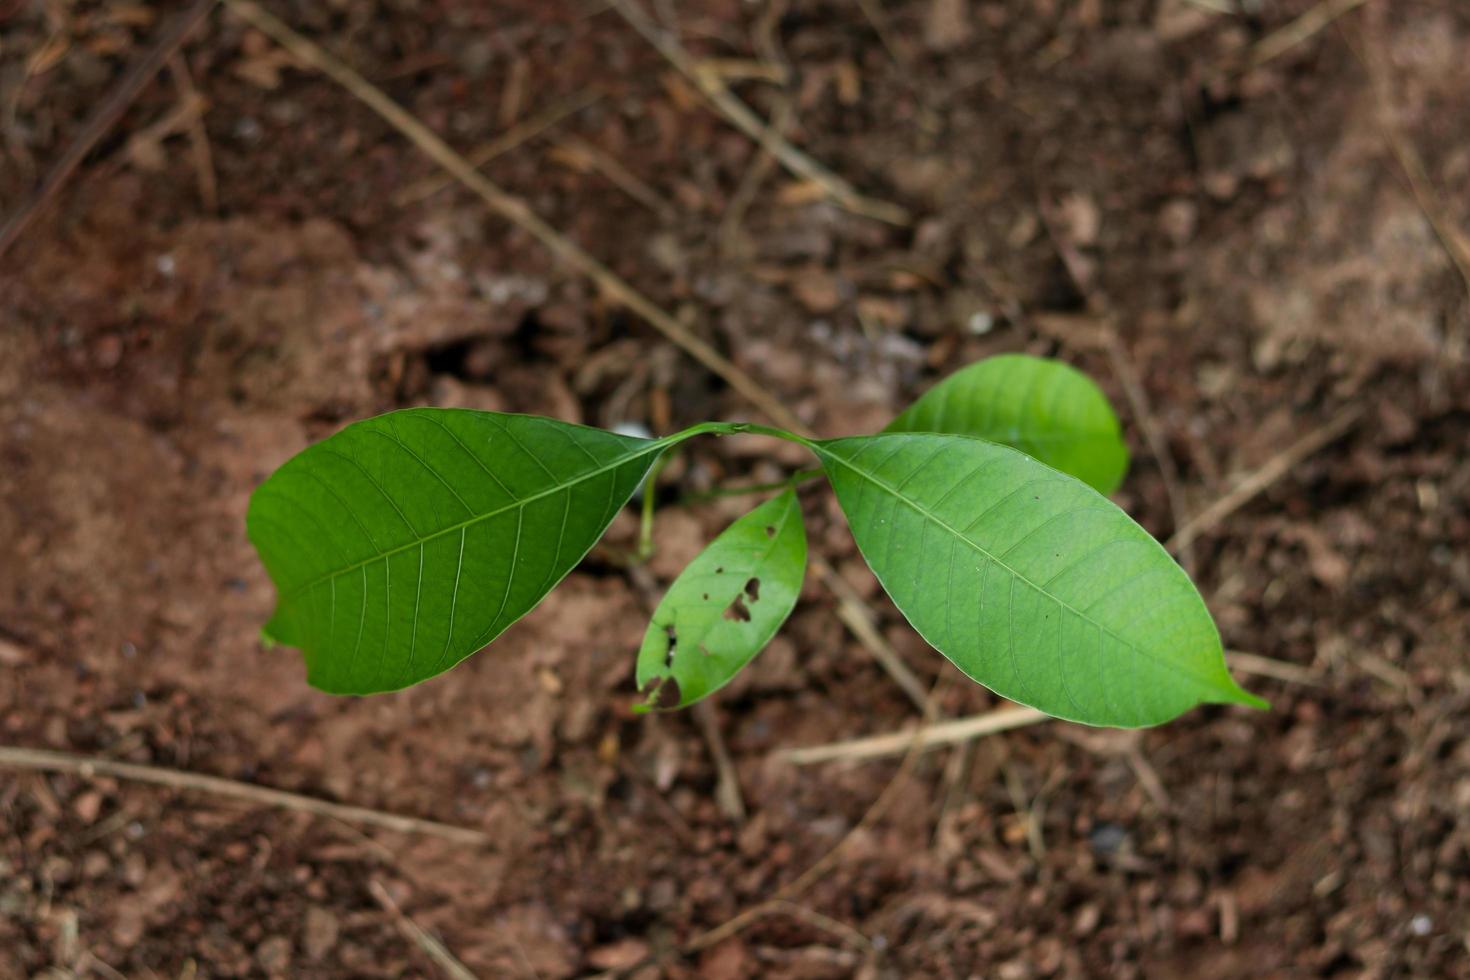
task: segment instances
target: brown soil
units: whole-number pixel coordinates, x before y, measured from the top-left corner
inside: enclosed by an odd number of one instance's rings
[[[465,149],[593,85],[601,97],[486,171],[745,367],[824,434],[873,430],[938,375],[994,351],[1025,350],[1071,359],[1128,404],[1086,310],[1111,309],[1195,513],[1346,404],[1362,405],[1363,420],[1196,543],[1197,575],[1229,646],[1305,667],[1313,685],[1252,678],[1275,711],[1202,710],[1135,738],[1051,723],[978,742],[963,767],[944,752],[923,758],[885,814],[792,909],[643,975],[736,977],[943,976],[1470,976],[1470,368],[1470,283],[1450,258],[1470,222],[1470,6],[1453,2],[1370,3],[1256,68],[1257,42],[1316,4],[1281,0],[1243,18],[1183,0],[893,0],[881,5],[885,43],[858,4],[802,1],[676,5],[684,41],[701,56],[785,61],[790,79],[733,83],[768,118],[793,99],[793,139],[865,191],[913,209],[915,226],[895,229],[833,208],[773,171],[737,222],[728,215],[760,151],[713,113],[613,11],[571,0],[272,5]],[[180,768],[488,830],[493,847],[468,847],[112,780],[0,770],[0,977],[63,971],[127,977],[436,975],[437,968],[372,897],[373,880],[479,976],[564,977],[625,965],[689,939],[777,891],[844,837],[897,772],[897,762],[791,769],[773,751],[910,725],[914,708],[836,619],[830,592],[813,582],[781,637],[715,705],[750,815],[739,823],[720,810],[710,748],[694,715],[633,716],[632,666],[648,596],[616,562],[594,558],[491,649],[442,678],[394,696],[340,700],[310,691],[295,653],[259,647],[273,594],[243,535],[250,489],[291,453],[346,420],[407,404],[469,405],[664,428],[751,411],[721,382],[457,189],[402,206],[394,194],[435,170],[421,154],[328,80],[293,68],[265,39],[218,10],[185,47],[219,188],[209,212],[186,127],[160,126],[182,103],[170,69],[150,84],[0,267],[0,741]],[[0,216],[13,210],[159,28],[166,4],[0,2]],[[917,640],[875,590],[828,495],[807,497],[813,546],[874,599],[893,644],[954,715],[995,703]],[[764,439],[702,440],[666,478],[665,494],[777,475]],[[742,502],[665,509],[651,575],[660,585]],[[1128,412],[1137,465],[1118,500],[1158,534],[1173,524],[1158,465]],[[645,202],[625,193],[571,136],[593,144],[654,191]]]

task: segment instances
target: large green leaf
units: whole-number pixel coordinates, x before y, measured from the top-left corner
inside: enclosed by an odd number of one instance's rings
[[[654,683],[646,706],[664,708],[683,707],[715,692],[744,667],[769,641],[794,608],[805,572],[807,546],[800,505],[794,490],[789,489],[740,518],[708,545],[677,577],[655,611],[638,656],[636,678],[640,691]]]
[[[1265,704],[1237,686],[1226,669],[1218,631],[1190,579],[1154,539],[1097,491],[1007,446],[963,436],[894,433],[814,443],[863,555],[895,603],[921,635],[971,677],[1009,699],[1066,719],[1097,725],[1135,727],[1162,723],[1201,702]]]
[[[1118,487],[1130,461],[1116,416],[1103,392],[1084,374],[1061,362],[1017,354],[990,357],[962,369],[938,383],[889,424],[886,432],[934,432],[974,436],[1011,446],[1077,478],[1107,495]]]
[[[336,694],[393,691],[441,673],[485,645],[531,608],[579,562],[631,495],[669,440],[644,440],[538,417],[460,410],[410,409],[355,423],[292,458],[254,492],[247,516],[248,533],[278,589],[278,607],[265,632],[268,638],[304,651],[311,685]]]

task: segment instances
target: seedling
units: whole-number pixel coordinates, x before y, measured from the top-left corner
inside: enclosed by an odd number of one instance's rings
[[[329,693],[366,694],[400,689],[443,673],[490,642],[538,603],[589,551],[661,457],[695,436],[756,434],[788,440],[809,448],[834,490],[860,550],[895,605],[924,639],[972,678],[1003,696],[1060,718],[1096,725],[1132,727],[1160,724],[1201,703],[1266,704],[1238,687],[1226,669],[1219,634],[1196,588],[1164,549],[1107,497],[1123,478],[1129,459],[1113,409],[1090,379],[1062,363],[1008,354],[969,366],[934,387],[878,434],[819,441],[753,422],[707,422],[659,439],[643,439],[540,417],[453,409],[411,408],[356,422],[293,457],[254,492],[247,517],[248,532],[279,592],[265,638],[304,651],[309,683]],[[779,493],[733,523],[681,572],[657,607],[638,654],[636,678],[646,708],[683,707],[711,694],[743,668],[773,636],[797,602],[805,570],[806,546],[797,475]]]

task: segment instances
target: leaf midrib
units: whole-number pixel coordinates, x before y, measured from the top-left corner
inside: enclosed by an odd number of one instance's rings
[[[1089,441],[1093,439],[1116,439],[1118,435],[1117,431],[1104,429],[1079,429],[1072,433],[1028,435],[1026,430],[1018,428],[1013,430],[1016,434],[1014,438],[1038,445],[1055,445],[1074,442]],[[937,429],[893,429],[884,431],[888,434],[924,434],[947,435],[966,435],[1002,445],[1010,445],[1011,430],[994,430],[990,432],[959,433]]]
[[[1127,648],[1211,690],[1217,690],[1220,686],[1172,661],[1159,658],[1073,606],[1060,597],[1037,584],[910,497],[906,496],[877,476],[854,465],[829,451],[818,449],[821,455],[834,460],[862,478],[866,479],[938,526],[948,531],[983,556],[1008,572],[1040,594],[1057,603],[1062,609],[1072,613],[1104,634],[1120,642]]]
[[[282,599],[295,598],[328,581],[425,544],[430,541],[523,507],[609,472],[650,453],[660,451],[677,439],[677,436],[656,440],[617,460],[546,489],[515,500],[498,508],[445,527],[370,557],[316,577],[285,594]]]

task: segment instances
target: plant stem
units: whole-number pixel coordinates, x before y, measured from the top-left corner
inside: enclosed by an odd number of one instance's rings
[[[664,437],[661,441],[668,445],[673,445],[702,434],[724,435],[749,434],[765,435],[804,445],[810,447],[814,445],[812,440],[787,430],[757,423],[745,422],[716,422],[712,421],[698,424],[674,434]]]
[[[664,451],[654,463],[645,479],[643,486],[642,509],[639,541],[636,554],[637,558],[640,562],[646,562],[654,554],[653,529],[657,480],[672,458],[673,446]]]
[[[815,468],[798,471],[781,480],[758,484],[748,484],[726,487],[718,487],[708,490],[683,496],[677,501],[681,507],[717,498],[774,491],[797,485],[822,476],[824,471]]]

